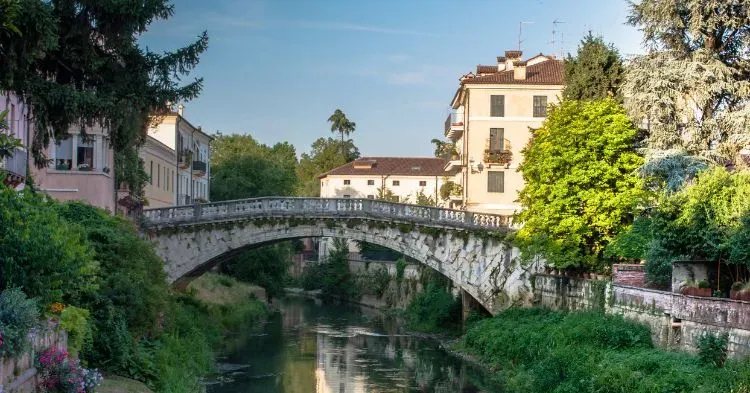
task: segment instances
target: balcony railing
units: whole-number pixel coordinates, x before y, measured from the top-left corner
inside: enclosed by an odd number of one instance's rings
[[[189,196],[191,195],[183,194],[179,194],[177,204],[180,205],[189,205],[193,203],[192,198]]]
[[[207,163],[202,161],[193,161],[192,164],[192,171],[194,175],[205,175],[207,171]]]
[[[19,176],[25,178],[26,174],[27,164],[27,160],[28,154],[26,150],[21,148],[15,148],[12,156],[4,158],[0,163],[0,168],[8,172],[12,175]]]
[[[186,150],[182,150],[184,151],[178,152],[178,165],[180,169],[187,169],[190,165],[192,162],[192,152]]]
[[[512,155],[511,148],[509,140],[504,139],[503,144],[500,148],[492,149],[489,148],[485,149],[484,162],[490,164],[498,164],[505,165],[509,164],[512,160]],[[489,140],[488,143],[489,146]]]
[[[445,121],[444,128],[444,135],[454,140],[460,137],[464,130],[464,117],[463,113],[452,113],[448,115]]]

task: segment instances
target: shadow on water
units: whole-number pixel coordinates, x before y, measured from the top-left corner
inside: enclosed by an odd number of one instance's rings
[[[397,321],[373,309],[345,304],[322,304],[313,300],[300,298],[290,298],[279,301],[280,313],[272,314],[261,333],[248,339],[245,345],[222,360],[223,379],[207,386],[208,393],[367,393],[414,392],[457,393],[500,392],[481,371],[439,348],[436,342],[404,334]]]

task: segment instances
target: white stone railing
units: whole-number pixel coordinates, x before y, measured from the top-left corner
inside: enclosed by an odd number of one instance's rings
[[[398,221],[424,225],[469,228],[500,229],[509,227],[509,217],[505,216],[399,203],[368,199],[329,198],[264,197],[260,198],[152,209],[143,210],[143,223],[147,226],[199,223],[259,217],[336,218],[360,218]]]

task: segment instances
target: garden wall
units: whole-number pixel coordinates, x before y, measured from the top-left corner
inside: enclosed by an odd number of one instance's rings
[[[64,331],[56,329],[48,329],[41,332],[35,333],[30,333],[31,348],[23,355],[12,358],[0,358],[0,385],[4,393],[30,393],[35,392],[37,384],[36,371],[34,367],[34,363],[37,353],[54,346],[67,350],[67,336]]]
[[[612,283],[608,281],[592,280],[543,274],[538,274],[534,279],[535,301],[537,305],[555,309],[573,310],[590,309],[602,309],[606,312],[620,314],[629,319],[636,320],[646,324],[651,328],[654,343],[660,346],[695,352],[698,338],[705,333],[719,334],[727,332],[729,336],[729,354],[735,356],[750,356],[750,302],[738,301],[722,298],[713,298],[689,296],[675,293]]]

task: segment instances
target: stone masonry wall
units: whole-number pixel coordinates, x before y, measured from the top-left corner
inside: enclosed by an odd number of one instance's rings
[[[615,264],[613,266],[612,281],[616,284],[640,287],[645,286],[645,265],[637,264]]]
[[[654,343],[660,346],[695,352],[698,338],[707,333],[714,334],[729,333],[729,353],[733,356],[750,356],[750,302],[729,300],[730,299],[687,296],[682,294],[608,283],[605,291],[606,301],[605,311],[609,313],[620,314],[627,318],[641,322],[649,326]],[[580,279],[542,274],[537,274],[534,280],[535,304],[555,309],[577,310],[595,307],[598,303],[594,280]]]
[[[35,392],[37,384],[36,371],[34,367],[34,363],[37,353],[54,346],[65,349],[67,348],[67,336],[63,330],[49,329],[38,333],[30,335],[31,344],[29,350],[22,355],[15,358],[0,358],[0,384],[1,390],[5,393],[30,393]]]

